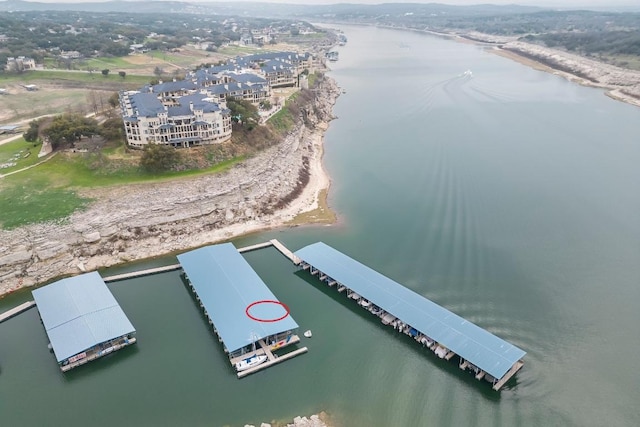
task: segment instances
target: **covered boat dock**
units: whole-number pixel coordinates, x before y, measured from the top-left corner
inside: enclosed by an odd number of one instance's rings
[[[294,332],[299,326],[290,315],[288,307],[277,299],[236,248],[230,243],[202,247],[177,256],[184,271],[186,282],[194,293],[196,299],[223,346],[240,378],[251,373],[308,351],[306,347],[284,354],[276,355],[275,351],[301,341]]]
[[[346,291],[347,295],[372,314],[381,318],[383,324],[389,325],[413,338],[431,350],[440,358],[450,360],[455,355],[459,356],[459,368],[471,370],[477,379],[484,379],[491,382],[494,390],[499,390],[523,365],[522,359],[526,353],[522,350],[433,302],[325,244],[318,242],[298,250],[295,254],[301,261],[300,266],[330,286],[336,285],[339,292]]]
[[[50,344],[62,371],[66,371],[113,352],[136,342],[135,329],[97,271],[58,281],[33,291],[32,293],[43,324],[50,341]]]

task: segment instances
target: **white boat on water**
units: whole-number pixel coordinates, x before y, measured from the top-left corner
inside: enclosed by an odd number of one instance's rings
[[[261,364],[267,360],[267,355],[255,355],[248,358],[242,360],[236,363],[235,367],[238,372],[243,371]]]
[[[304,332],[304,336],[308,338],[312,337],[312,333],[311,330],[308,330]]]

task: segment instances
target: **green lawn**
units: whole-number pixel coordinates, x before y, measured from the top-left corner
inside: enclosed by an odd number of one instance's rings
[[[110,69],[112,73],[117,73],[117,69],[145,68],[145,65],[137,65],[132,63],[128,61],[122,57],[102,57],[100,58],[91,58],[83,61],[80,65],[81,69],[95,68],[99,70],[106,69],[104,68]]]
[[[281,132],[285,132],[289,130],[293,127],[295,123],[293,118],[290,112],[287,108],[283,108],[266,121],[271,124],[276,130]]]
[[[60,220],[66,218],[76,210],[85,207],[91,200],[79,197],[74,191],[62,188],[50,188],[46,180],[27,179],[2,186],[0,192],[0,223],[4,229],[10,229],[33,223],[55,220]]]
[[[218,49],[218,53],[221,54],[231,56],[237,56],[254,54],[260,52],[264,52],[264,50],[256,47],[242,46],[233,45],[229,45]]]
[[[81,188],[102,187],[137,183],[165,181],[183,177],[189,177],[219,172],[227,169],[243,159],[240,158],[221,163],[204,170],[192,170],[176,172],[168,172],[160,174],[152,174],[140,170],[136,162],[129,159],[121,160],[117,159],[113,160],[101,154],[79,154],[71,155],[64,154],[28,171],[29,176],[38,179],[48,178],[54,186],[62,186],[68,188]],[[111,149],[115,152],[119,149]]]
[[[316,81],[318,77],[316,73],[312,73],[308,75],[308,77],[309,87],[312,88],[315,84]]]
[[[29,224],[53,220],[63,220],[78,209],[86,207],[92,200],[78,196],[77,189],[90,188],[150,182],[159,182],[222,172],[245,159],[241,157],[223,162],[204,170],[192,170],[159,174],[151,174],[140,170],[136,163],[129,159],[121,160],[112,160],[101,154],[73,154],[61,153],[50,160],[26,171],[5,177],[0,180],[0,223],[2,228],[9,229]],[[109,152],[120,153],[122,148],[112,148]],[[7,156],[4,149],[0,155]]]
[[[0,176],[8,173],[34,164],[41,160],[37,157],[41,146],[40,144],[28,143],[22,138],[2,145],[0,145]]]

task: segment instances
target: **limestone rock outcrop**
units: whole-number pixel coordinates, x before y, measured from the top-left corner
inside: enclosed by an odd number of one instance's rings
[[[66,221],[30,225],[12,230],[0,230],[0,293],[6,293],[20,287],[44,282],[60,276],[75,274],[117,264],[183,250],[227,239],[245,231],[266,228],[275,223],[282,223],[291,218],[282,218],[281,210],[300,190],[300,171],[309,167],[308,159],[316,155],[317,147],[311,142],[325,131],[327,122],[332,119],[332,107],[340,92],[333,79],[324,78],[316,92],[315,106],[306,110],[307,117],[279,143],[246,160],[224,173],[171,182],[88,190],[84,195],[97,200],[85,210],[75,213]]]

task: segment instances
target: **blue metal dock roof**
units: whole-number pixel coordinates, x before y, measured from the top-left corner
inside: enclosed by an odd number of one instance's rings
[[[117,302],[103,280],[97,272],[92,272],[58,281],[38,289],[32,291],[39,313],[52,346],[58,362],[61,362],[98,344],[135,332],[134,328]]]
[[[276,334],[298,328],[297,324],[290,315],[287,315],[285,308],[277,303],[265,303],[251,304],[263,301],[278,301],[262,280],[243,257],[230,242],[201,248],[179,255],[177,257],[198,296],[229,352],[233,352],[258,340]],[[268,320],[281,319],[276,321],[268,321],[264,322],[252,319],[247,314],[247,308],[252,316],[258,319]]]
[[[440,306],[435,303],[321,242],[301,248],[296,254],[301,260],[319,270],[397,318],[430,337],[497,379],[502,378],[516,362],[524,356],[526,352]]]

